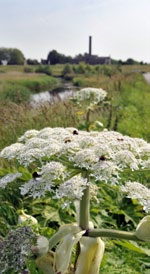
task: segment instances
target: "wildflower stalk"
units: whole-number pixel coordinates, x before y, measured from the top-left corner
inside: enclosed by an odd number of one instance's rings
[[[86,130],[89,131],[89,128],[90,116],[91,109],[89,107],[86,114]]]

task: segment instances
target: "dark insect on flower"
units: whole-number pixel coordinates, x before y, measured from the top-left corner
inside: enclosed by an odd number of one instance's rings
[[[118,141],[123,141],[125,139],[121,138],[117,138]]]
[[[64,143],[68,143],[72,141],[71,140],[70,138],[65,138]]]
[[[35,171],[34,173],[33,171],[32,177],[35,179],[40,177],[40,175]]]
[[[73,133],[73,135],[79,135],[78,131],[76,130],[74,130]]]
[[[105,161],[106,160],[106,156],[104,155],[102,155],[99,157],[99,161]]]

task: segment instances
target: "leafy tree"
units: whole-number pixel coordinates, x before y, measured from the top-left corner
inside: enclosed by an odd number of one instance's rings
[[[38,65],[39,64],[38,60],[34,59],[30,59],[30,58],[26,60],[28,65]]]
[[[18,49],[11,49],[9,50],[10,52],[10,59],[9,64],[15,65],[15,64],[19,65],[23,65],[24,63],[25,58],[24,57],[23,53]]]
[[[62,64],[66,63],[70,63],[72,62],[72,58],[70,56],[66,56],[63,54],[59,53],[55,50],[51,50],[53,51],[49,52],[47,59],[47,63],[50,63],[52,65],[58,64],[58,63]]]
[[[1,64],[3,60],[5,60],[9,61],[10,59],[10,54],[8,49],[4,48],[0,48],[0,62]]]
[[[8,62],[8,64],[19,65],[25,64],[24,63],[25,58],[23,54],[20,50],[15,48],[16,49],[8,48],[0,48],[0,63],[2,63],[2,60],[7,60]]]
[[[52,64],[53,65],[59,63],[60,63],[60,55],[56,50],[52,50],[48,55],[47,59],[48,63]]]
[[[136,63],[132,58],[128,58],[126,61],[126,64],[131,65],[135,64]]]
[[[46,65],[48,66],[45,66],[39,65],[35,71],[37,73],[43,73],[47,75],[52,75],[51,69],[50,66]]]

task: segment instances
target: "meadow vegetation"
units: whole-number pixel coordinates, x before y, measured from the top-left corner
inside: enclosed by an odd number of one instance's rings
[[[26,131],[33,128],[39,130],[45,127],[74,127],[81,130],[103,130],[96,121],[101,122],[105,128],[123,133],[132,137],[140,137],[150,142],[150,87],[143,77],[143,73],[150,72],[150,65],[123,66],[119,65],[102,66],[96,65],[94,66],[81,63],[78,65],[69,65],[71,64],[48,66],[41,65],[31,66],[0,66],[0,150],[5,147],[15,142]],[[41,234],[47,236],[53,235],[61,224],[74,222],[76,214],[73,205],[68,209],[62,209],[58,201],[57,203],[50,198],[32,200],[29,196],[22,197],[17,188],[10,184],[7,188],[7,192],[0,188],[0,236],[5,237],[10,229],[17,226],[18,212],[23,208],[31,215],[37,218],[39,223],[39,229]],[[99,193],[100,209],[99,204],[91,203],[91,217],[95,227],[99,226],[104,227],[128,230],[126,231],[134,230],[141,218],[145,216],[141,206],[139,206],[135,200],[128,199],[117,193],[112,186],[107,187],[104,185]],[[149,260],[150,252],[150,248],[149,244],[141,243],[136,243],[131,241],[110,239],[106,241],[106,250],[102,264],[101,270],[101,274],[111,273],[116,274],[129,274],[150,273],[150,264]],[[90,116],[87,120],[87,108],[84,104],[78,105],[68,98],[64,101],[59,100],[54,103],[48,102],[34,109],[30,104],[30,98],[31,94],[47,90],[51,91],[57,87],[61,87],[64,81],[70,81],[78,90],[84,87],[90,87],[101,88],[107,91],[108,94],[106,100],[95,109],[90,109]],[[133,172],[130,176],[136,180],[140,178],[146,186],[150,186],[150,177],[149,173]],[[13,168],[5,162],[1,160],[0,165],[0,176],[4,176],[8,171],[11,172]],[[32,274],[41,274],[34,264],[29,261],[28,266]],[[24,181],[28,179],[29,173],[27,169],[24,170]]]

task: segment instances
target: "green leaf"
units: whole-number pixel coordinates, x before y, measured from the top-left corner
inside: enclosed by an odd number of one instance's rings
[[[130,241],[125,241],[127,240],[122,241],[114,240],[113,242],[116,244],[126,248],[133,251],[143,254],[150,256],[150,250],[149,250],[145,248],[140,247],[137,243]]]

